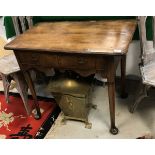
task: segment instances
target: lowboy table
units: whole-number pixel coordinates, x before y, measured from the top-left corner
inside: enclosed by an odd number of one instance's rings
[[[41,117],[40,110],[37,100],[36,94],[32,80],[30,76],[29,71],[31,69],[56,68],[57,69],[72,70],[78,73],[83,76],[87,76],[96,73],[100,73],[102,77],[107,78],[108,84],[108,91],[110,112],[111,124],[110,132],[113,134],[117,134],[118,130],[115,125],[115,72],[119,62],[121,62],[121,93],[122,97],[126,97],[125,88],[125,78],[126,54],[128,50],[129,44],[131,41],[137,24],[136,20],[106,20],[104,21],[90,21],[72,22],[68,21],[62,22],[50,22],[40,23],[36,25],[19,36],[5,46],[5,49],[13,50],[15,54],[20,67],[24,75],[34,99],[34,104],[37,112],[37,116],[38,120]]]

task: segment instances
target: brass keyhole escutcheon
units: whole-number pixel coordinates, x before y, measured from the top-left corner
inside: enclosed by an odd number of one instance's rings
[[[69,104],[69,109],[72,110],[73,108],[73,104],[70,99],[71,98],[69,98],[66,96],[67,103]]]
[[[86,63],[85,59],[81,57],[81,58],[78,59],[78,64],[85,64]]]

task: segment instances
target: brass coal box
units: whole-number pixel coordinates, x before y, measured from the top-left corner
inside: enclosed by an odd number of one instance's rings
[[[61,109],[64,115],[64,117],[63,121],[65,122],[67,118],[68,119],[77,120],[85,122],[85,127],[87,128],[91,128],[92,124],[88,122],[88,114],[91,107],[96,108],[96,106],[92,105],[91,102],[92,86],[89,84],[83,81],[80,81],[76,79],[63,78],[60,78],[52,80],[51,81],[48,86],[48,89],[52,94],[54,96],[57,103]]]

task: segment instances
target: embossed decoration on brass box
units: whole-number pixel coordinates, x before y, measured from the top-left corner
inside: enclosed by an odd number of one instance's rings
[[[63,121],[67,121],[65,120],[68,119],[77,120],[85,122],[85,127],[87,128],[91,128],[92,124],[88,122],[88,114],[91,107],[95,108],[97,107],[91,104],[91,100],[92,86],[89,84],[83,81],[75,80],[77,79],[64,78],[60,77],[62,78],[55,79],[50,82],[48,86],[48,89],[52,94],[55,97],[56,101],[64,114],[64,118]]]

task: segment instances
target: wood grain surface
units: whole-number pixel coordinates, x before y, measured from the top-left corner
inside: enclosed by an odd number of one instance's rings
[[[5,49],[22,50],[26,50],[24,51],[31,50],[41,51],[56,52],[71,53],[94,54],[104,54],[113,55],[122,54],[126,53],[130,42],[134,33],[137,24],[136,20],[106,20],[104,21],[84,21],[78,22],[50,22],[40,23],[36,25],[32,28],[28,30],[24,33],[17,37],[12,41],[5,46]]]

